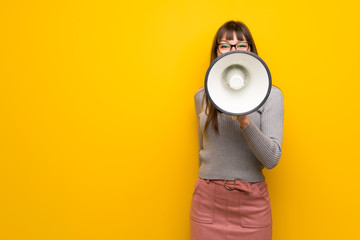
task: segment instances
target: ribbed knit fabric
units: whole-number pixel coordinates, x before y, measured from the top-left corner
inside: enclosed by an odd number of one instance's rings
[[[232,117],[223,113],[218,114],[218,119],[219,133],[218,135],[210,124],[205,133],[204,128],[207,115],[205,113],[205,104],[201,106],[203,96],[205,92],[203,88],[199,89],[194,96],[199,128],[198,130],[199,136],[199,177],[205,179],[220,179],[233,180],[238,179],[249,182],[257,182],[265,180],[262,170],[265,166],[268,169],[275,167],[279,162],[282,152],[282,137],[284,108],[282,92],[277,87],[272,86],[271,92],[266,102],[256,111],[248,115],[250,119],[250,125],[242,130],[238,121],[232,119]]]

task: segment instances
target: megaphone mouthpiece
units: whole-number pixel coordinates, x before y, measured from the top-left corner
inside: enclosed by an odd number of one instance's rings
[[[236,66],[232,66],[225,70],[224,71],[225,81],[227,85],[230,89],[237,90],[239,90],[245,86],[247,74],[244,73],[244,72],[239,65],[234,65]]]

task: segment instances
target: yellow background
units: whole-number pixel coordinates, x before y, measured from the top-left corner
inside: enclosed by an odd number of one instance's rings
[[[0,240],[95,239],[189,239],[189,214],[191,197],[198,169],[198,145],[196,119],[193,95],[202,86],[209,61],[211,43],[217,29],[227,20],[240,20],[247,24],[253,35],[260,55],[269,66],[274,84],[282,89],[285,103],[283,155],[278,166],[272,170],[265,170],[272,203],[274,240],[333,239],[357,239],[360,213],[359,174],[359,62],[359,4],[356,0],[333,1],[264,1],[69,1],[0,1],[0,111]]]

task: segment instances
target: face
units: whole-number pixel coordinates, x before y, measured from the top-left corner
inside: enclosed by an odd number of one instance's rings
[[[247,41],[245,37],[243,35],[244,40],[242,41],[238,39],[235,32],[233,34],[233,39],[231,40],[226,40],[226,36],[224,33],[224,35],[219,43],[223,45],[219,45],[217,49],[217,56],[219,56],[225,52],[231,51],[238,50],[250,51],[250,47],[249,44],[246,43]],[[235,46],[228,46],[230,45],[237,45],[235,49]],[[222,50],[222,52],[219,51],[220,47]]]

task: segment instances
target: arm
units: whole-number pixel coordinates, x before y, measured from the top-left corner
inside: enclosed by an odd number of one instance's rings
[[[200,120],[199,115],[202,111],[202,107],[201,105],[204,92],[205,91],[202,91],[203,88],[201,89],[195,93],[194,99],[195,101],[195,108],[197,117],[198,125],[198,129],[199,147],[199,151],[198,155],[199,159],[199,166],[200,166],[202,161],[200,156],[200,152],[203,148],[203,137],[202,132],[200,128]]]
[[[282,152],[283,119],[284,110],[283,97],[281,91],[277,88],[273,88],[271,94],[268,99],[264,105],[263,111],[261,117],[260,126],[260,130],[253,122],[249,121],[246,125],[246,117],[242,119],[241,128],[245,138],[257,159],[268,169],[274,168],[278,163],[280,159]]]

